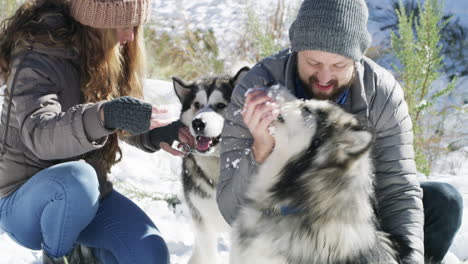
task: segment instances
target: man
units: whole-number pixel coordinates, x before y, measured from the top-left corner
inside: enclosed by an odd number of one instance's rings
[[[445,255],[461,222],[463,204],[461,196],[452,186],[444,183],[418,183],[414,158],[412,125],[402,89],[390,73],[363,55],[370,43],[370,35],[366,27],[368,15],[368,10],[364,0],[305,0],[289,31],[291,48],[265,59],[252,68],[235,88],[225,124],[221,149],[221,177],[218,189],[219,208],[227,221],[231,224],[235,218],[251,176],[271,152],[275,144],[273,137],[269,134],[268,127],[275,116],[275,105],[265,91],[271,84],[278,83],[286,87],[299,98],[311,98],[334,101],[349,112],[366,118],[374,130],[376,137],[373,156],[376,176],[376,194],[378,201],[377,212],[384,228],[400,246],[399,251],[404,263],[424,263],[424,256],[439,263]],[[255,89],[246,94],[247,89],[264,85],[265,89]]]

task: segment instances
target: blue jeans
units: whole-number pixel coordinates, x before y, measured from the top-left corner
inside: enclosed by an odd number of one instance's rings
[[[169,263],[169,255],[167,247],[156,226],[142,210],[130,200],[114,190],[102,200],[99,200],[99,186],[95,170],[87,163],[80,161],[59,164],[43,170],[35,175],[12,194],[0,199],[0,228],[7,232],[13,240],[27,248],[35,250],[43,249],[50,257],[60,257],[70,253],[75,243],[79,243],[93,248],[93,253],[102,264],[114,264]]]
[[[423,190],[423,202],[425,219],[424,232],[424,242],[426,258],[430,259],[435,262],[441,262],[453,241],[455,235],[462,223],[463,203],[462,195],[452,186],[450,184],[437,182],[422,182],[421,186]]]

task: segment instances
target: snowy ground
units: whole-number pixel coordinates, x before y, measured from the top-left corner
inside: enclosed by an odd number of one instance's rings
[[[171,261],[175,264],[187,263],[192,250],[193,236],[191,229],[191,221],[187,209],[183,203],[175,207],[172,206],[165,201],[175,197],[182,199],[181,185],[179,180],[181,159],[162,152],[151,154],[145,153],[129,145],[123,144],[123,161],[112,170],[112,177],[118,190],[127,195],[147,212],[160,229],[168,244],[171,254]],[[468,264],[468,166],[462,164],[467,164],[467,156],[463,157],[462,152],[453,154],[447,162],[455,162],[460,165],[455,174],[437,174],[429,176],[429,180],[447,182],[456,187],[464,197],[465,205],[464,221],[446,258],[446,264],[463,263],[459,260],[465,260]],[[0,264],[41,263],[39,251],[30,251],[15,244],[4,232],[0,237]],[[178,102],[173,92],[171,83],[162,81],[148,81],[147,100],[153,103],[170,104]],[[227,263],[228,250],[229,244],[227,236],[222,236],[219,241],[218,249],[223,261]],[[426,180],[423,175],[420,180]],[[468,152],[468,148],[464,152]]]
[[[181,159],[162,152],[160,153],[148,154],[123,143],[123,161],[114,167],[112,171],[112,177],[118,190],[127,195],[147,212],[157,225],[168,243],[171,254],[171,260],[174,264],[187,262],[192,250],[193,236],[191,229],[191,221],[186,208],[183,202],[175,207],[165,201],[181,199],[181,185],[179,180]],[[220,46],[227,50],[235,46],[235,39],[239,37],[239,30],[242,26],[243,11],[241,1],[211,0],[162,0],[154,2],[154,13],[163,26],[160,30],[181,31],[185,26],[201,28],[213,28],[222,42]],[[435,165],[434,172],[428,179],[432,181],[448,182],[457,188],[464,197],[465,204],[464,221],[446,258],[446,264],[468,263],[468,146],[445,157]],[[40,252],[28,250],[17,245],[4,233],[0,229],[0,264],[41,264]],[[178,102],[172,91],[171,83],[160,81],[151,81],[147,86],[146,94],[149,101],[160,104],[172,104]],[[468,0],[445,0],[446,6],[445,10],[453,13],[459,17],[465,25],[468,25]],[[370,20],[369,28],[373,36],[373,45],[387,45],[389,32],[379,32],[380,25],[387,22]],[[392,0],[367,0],[371,11],[371,18],[379,12],[384,12]],[[227,263],[228,250],[229,246],[228,240],[225,236],[220,238],[218,247],[223,263]],[[459,90],[468,98],[465,85],[459,85]],[[269,3],[274,3],[274,0],[262,0],[256,2]],[[426,180],[425,176],[420,176],[421,181]],[[459,93],[454,100],[460,100]],[[265,14],[268,9],[261,9]],[[267,4],[268,8],[275,6]]]

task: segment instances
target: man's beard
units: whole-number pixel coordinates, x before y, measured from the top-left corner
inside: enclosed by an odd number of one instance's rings
[[[334,85],[333,86],[333,90],[331,94],[329,94],[318,92],[319,93],[313,91],[313,85],[319,82],[317,76],[315,75],[310,76],[307,83],[306,83],[301,79],[302,86],[306,89],[305,90],[306,94],[310,95],[313,99],[334,101],[348,88],[349,88],[354,81],[356,73],[354,71],[352,76],[348,82],[344,84],[340,84],[336,79],[331,80],[330,84]]]

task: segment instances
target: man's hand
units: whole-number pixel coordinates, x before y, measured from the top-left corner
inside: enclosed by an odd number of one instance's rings
[[[244,106],[242,110],[242,116],[244,121],[253,137],[254,141],[252,147],[253,154],[255,159],[259,164],[263,163],[273,150],[275,144],[275,140],[269,132],[268,128],[271,123],[278,115],[278,104],[270,97],[267,94],[264,90],[254,90],[253,92],[249,92],[246,97]]]

